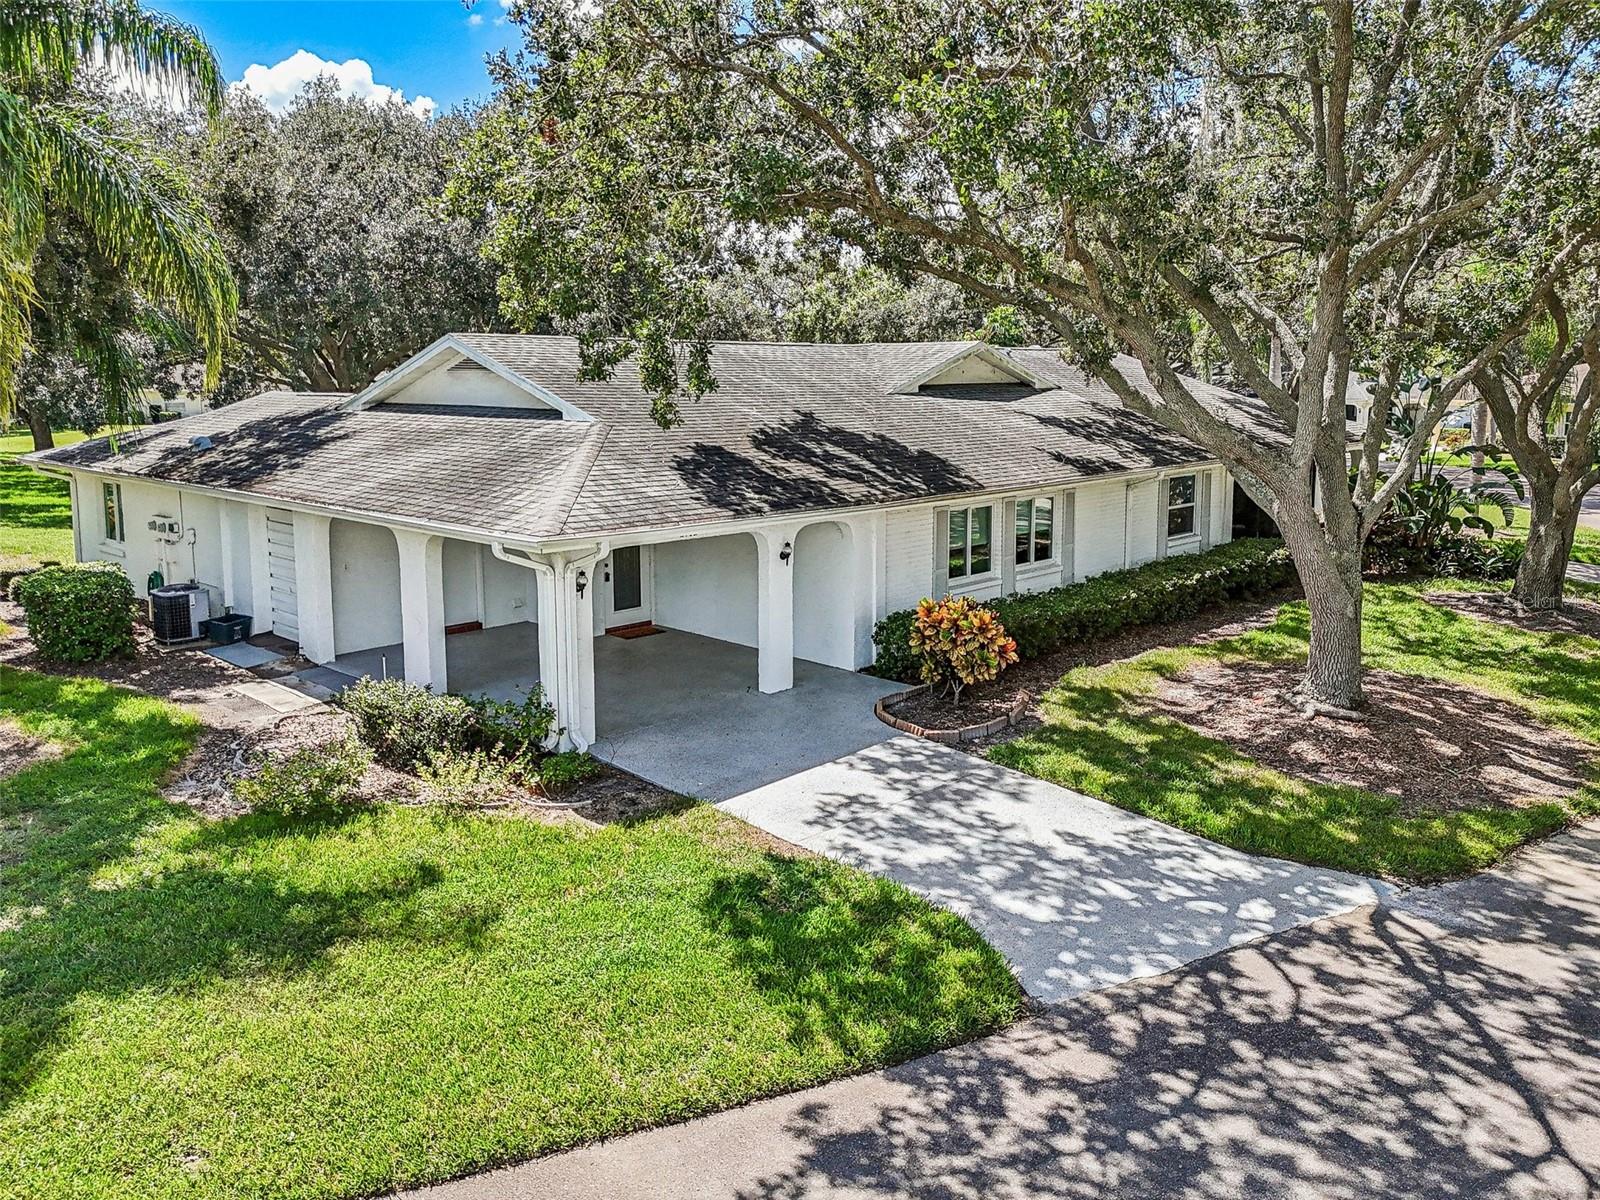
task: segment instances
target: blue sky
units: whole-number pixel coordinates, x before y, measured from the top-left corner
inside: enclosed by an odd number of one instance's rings
[[[250,73],[253,90],[287,96],[305,77],[323,72],[315,59],[337,66],[336,74],[353,94],[369,94],[380,88],[397,89],[409,103],[426,96],[442,110],[466,100],[487,98],[490,87],[484,64],[485,55],[516,42],[516,28],[504,22],[500,0],[478,0],[469,12],[458,0],[151,0],[149,5],[199,27],[215,50],[228,81],[240,81],[253,65],[266,70]],[[370,66],[370,83],[360,66],[347,66],[354,59]]]

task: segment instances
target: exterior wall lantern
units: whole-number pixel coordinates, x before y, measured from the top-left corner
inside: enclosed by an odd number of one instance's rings
[[[577,595],[580,599],[584,596],[588,583],[588,576],[586,570],[580,569],[576,576],[575,582]]]
[[[779,553],[780,561],[786,564],[789,562],[793,554],[792,542],[785,541]]]

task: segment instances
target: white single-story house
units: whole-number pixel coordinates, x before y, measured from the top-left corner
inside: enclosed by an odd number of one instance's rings
[[[943,592],[986,598],[1044,588],[1229,540],[1234,490],[1224,469],[1203,450],[1123,408],[1108,390],[1045,349],[1003,349],[976,342],[856,345],[716,343],[714,391],[685,405],[682,426],[659,429],[631,360],[605,381],[580,380],[577,344],[564,336],[446,335],[356,395],[270,393],[114,439],[103,438],[28,456],[31,465],[71,482],[77,559],[118,561],[142,594],[149,576],[206,584],[214,599],[297,644],[307,658],[353,675],[386,671],[440,689],[510,695],[515,685],[541,681],[573,745],[588,747],[612,704],[631,698],[630,654],[658,629],[693,635],[672,675],[676,704],[693,706],[696,668],[716,657],[762,693],[784,692],[808,663],[852,672],[873,660],[872,625],[886,614]],[[1257,402],[1198,383],[1193,386],[1243,422],[1266,421]]]

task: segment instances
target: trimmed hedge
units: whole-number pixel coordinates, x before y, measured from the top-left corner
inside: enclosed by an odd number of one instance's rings
[[[110,563],[94,562],[46,567],[13,580],[10,597],[23,608],[30,637],[45,659],[66,663],[88,663],[135,652],[134,625],[135,593],[132,585],[120,568]]]
[[[1181,619],[1228,601],[1263,594],[1296,580],[1292,558],[1278,539],[1242,539],[1197,555],[1184,555],[1097,576],[1082,582],[1037,593],[1017,594],[987,602],[1016,643],[1022,661],[1040,657],[1070,645],[1106,637],[1129,627]],[[871,671],[883,677],[911,681],[917,678],[918,659],[909,646],[914,611],[908,610],[890,614],[875,626],[873,638],[878,653]]]

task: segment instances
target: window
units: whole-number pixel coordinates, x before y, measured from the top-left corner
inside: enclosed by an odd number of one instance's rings
[[[105,541],[125,542],[125,529],[121,485],[112,483],[103,483],[103,517]]]
[[[1015,560],[1019,565],[1049,561],[1053,553],[1053,499],[1048,497],[1018,500],[1016,507],[1015,536]]]
[[[1167,533],[1169,538],[1187,536],[1196,533],[1196,475],[1184,475],[1168,478]]]
[[[948,575],[951,580],[988,574],[992,568],[992,506],[950,510],[948,518],[949,565]]]
[[[1345,411],[1347,422],[1355,424],[1358,420],[1358,412],[1357,407],[1353,404],[1346,404]]]

